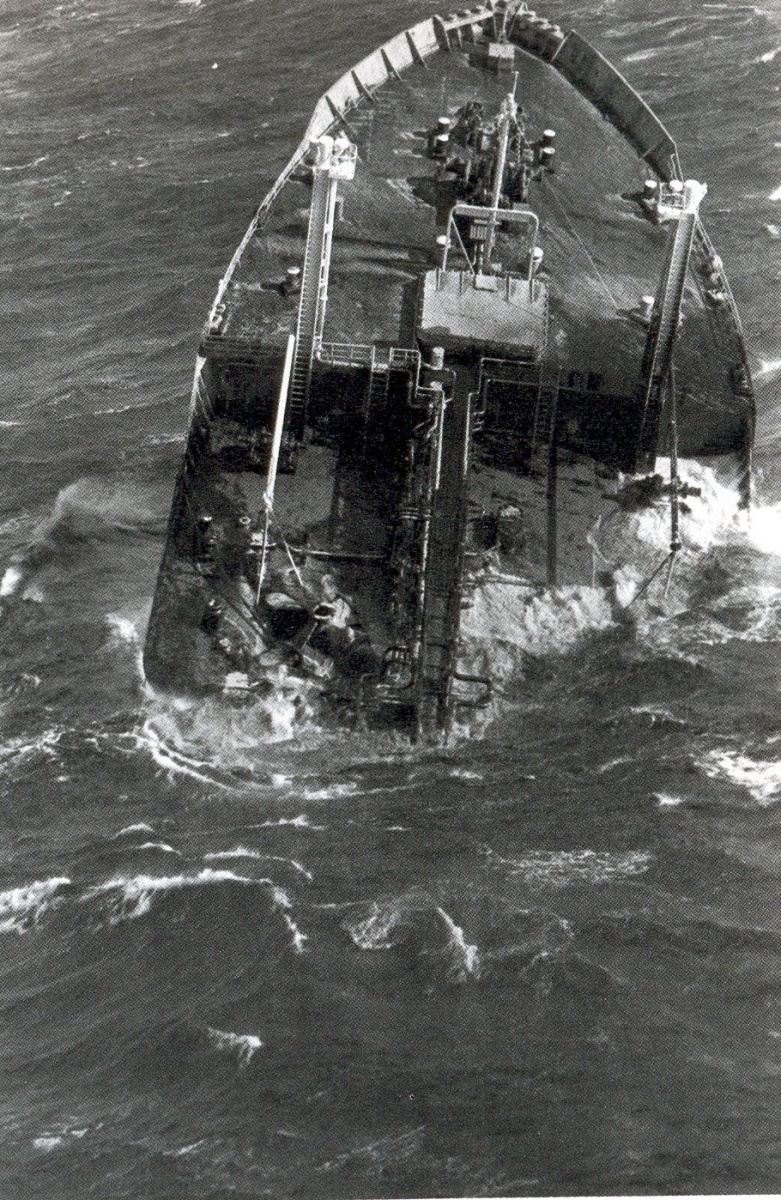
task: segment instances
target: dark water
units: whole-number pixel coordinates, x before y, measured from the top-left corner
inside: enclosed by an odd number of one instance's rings
[[[678,617],[592,631],[582,610],[553,603],[538,615],[548,651],[534,661],[517,655],[492,727],[438,752],[320,730],[313,720],[292,740],[284,703],[267,713],[167,704],[145,692],[138,661],[180,444],[197,333],[221,272],[255,205],[297,140],[317,94],[361,54],[428,11],[415,0],[201,0],[71,0],[59,5],[7,0],[0,14],[3,464],[0,565],[22,571],[2,614],[0,917],[0,1195],[7,1197],[413,1196],[776,1191],[781,1190],[781,717],[781,489],[778,485],[781,257],[781,7],[666,0],[552,3],[549,14],[589,35],[644,92],[676,135],[687,170],[710,183],[707,216],[742,310],[759,395],[759,505],[751,532],[712,520],[680,568]]]

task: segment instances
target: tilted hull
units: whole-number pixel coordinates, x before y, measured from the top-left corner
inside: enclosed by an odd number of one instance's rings
[[[681,216],[681,169],[671,136],[623,78],[576,34],[566,35],[517,3],[499,3],[422,23],[394,38],[350,71],[319,101],[306,135],[254,218],[219,288],[199,349],[188,432],[145,648],[146,674],[155,686],[195,694],[219,691],[244,698],[299,679],[333,705],[417,727],[446,727],[455,706],[485,703],[490,694],[492,626],[479,624],[503,590],[532,599],[543,587],[592,584],[604,569],[594,532],[605,515],[643,502],[671,508],[673,555],[685,488],[652,475],[657,454],[710,459],[747,502],[754,403],[740,324],[722,267],[697,215]],[[346,167],[338,156],[347,145],[358,147]]]

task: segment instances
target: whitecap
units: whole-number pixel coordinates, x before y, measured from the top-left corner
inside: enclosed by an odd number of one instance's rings
[[[166,843],[160,842],[145,842],[129,848],[134,851],[148,851],[152,850],[168,854],[173,854],[182,858],[181,852]]]
[[[68,877],[56,876],[0,892],[0,933],[14,932],[23,933],[36,924],[46,912],[60,903],[62,898],[57,896],[58,892],[72,883]]]
[[[236,859],[241,858],[259,861],[274,861],[288,865],[301,874],[311,883],[314,879],[313,874],[298,861],[283,856],[268,854],[239,845],[230,850],[213,852],[204,854],[204,861],[215,861]]]
[[[303,798],[307,800],[326,800],[335,799],[354,794],[358,788],[357,782],[347,782],[345,783],[335,783],[324,788],[317,789],[303,792]]]
[[[273,888],[275,903],[278,903],[277,890],[272,880],[263,878],[259,879],[236,874],[230,871],[204,868],[195,875],[183,874],[172,876],[154,876],[143,874],[132,876],[119,876],[88,888],[80,898],[83,904],[96,899],[105,899],[108,905],[110,924],[116,924],[123,920],[132,920],[149,913],[155,895],[191,888],[231,883],[247,886],[264,886]]]
[[[110,631],[111,644],[122,644],[137,645],[139,641],[138,631],[133,621],[115,613],[108,613],[105,618],[105,622]]]
[[[452,956],[451,975],[462,982],[469,976],[478,977],[480,973],[480,963],[478,947],[467,943],[465,937],[463,929],[457,925],[444,909],[437,905],[436,911],[445,924],[449,935],[448,949]]]
[[[306,814],[301,814],[293,818],[281,817],[274,821],[270,820],[257,824],[252,828],[268,828],[282,826],[291,826],[306,829],[310,831],[324,831],[326,826],[314,824]]]
[[[50,156],[48,153],[26,163],[15,165],[4,165],[0,166],[0,170],[7,172],[12,172],[26,170],[40,165],[48,160]]]
[[[348,919],[343,922],[343,927],[358,948],[364,950],[385,950],[393,948],[398,942],[393,936],[402,924],[402,913],[400,904],[395,900],[381,905],[376,901],[371,904],[369,915],[362,920],[356,919]]]
[[[482,774],[463,768],[455,767],[450,770],[449,774],[451,778],[461,779],[481,783],[486,782]]]
[[[713,750],[701,757],[697,764],[710,778],[724,779],[746,789],[759,804],[764,807],[776,802],[781,796],[781,761],[753,759],[747,754],[731,750]]]
[[[65,731],[56,727],[48,730],[32,741],[26,741],[20,738],[11,740],[0,747],[0,763],[5,764],[21,761],[38,754],[53,757],[57,754],[57,747]]]
[[[167,744],[148,719],[144,724],[140,731],[136,731],[134,735],[138,747],[146,750],[155,762],[159,766],[167,773],[173,775],[180,774],[207,784],[228,789],[229,785],[207,772],[215,768],[206,760],[198,760],[191,758]]]
[[[771,201],[777,201],[781,200],[781,185],[769,195],[768,199]]]
[[[63,1137],[56,1135],[50,1135],[46,1134],[35,1138],[32,1145],[37,1149],[43,1150],[48,1152],[63,1144]]]
[[[251,1034],[240,1034],[207,1026],[207,1036],[214,1047],[218,1050],[235,1054],[240,1068],[246,1068],[256,1052],[262,1048],[264,1044],[259,1036]],[[179,1155],[191,1152],[202,1143],[198,1142],[179,1151]]]
[[[141,821],[140,823],[132,824],[123,828],[113,835],[114,840],[130,835],[138,833],[147,833],[152,834],[155,832],[151,825]]]
[[[228,860],[242,858],[253,860],[259,860],[264,857],[260,852],[239,845],[230,850],[210,852],[203,855],[204,861],[213,861]]]
[[[659,792],[652,794],[651,798],[660,808],[677,807],[684,803],[684,799],[680,796]]]
[[[292,946],[295,952],[300,954],[304,953],[306,943],[309,939],[307,934],[300,930],[295,921],[286,912],[282,914],[286,925],[292,936]]]
[[[647,48],[624,56],[623,60],[626,64],[648,60],[657,56],[660,51],[656,48]]]
[[[9,566],[6,570],[0,582],[0,598],[8,598],[15,594],[22,580],[22,571],[17,566]]]

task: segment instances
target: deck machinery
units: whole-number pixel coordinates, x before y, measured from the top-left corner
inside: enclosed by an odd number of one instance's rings
[[[561,506],[561,476],[589,463],[603,492],[605,475],[650,475],[663,442],[674,466],[664,490],[670,504],[670,564],[680,546],[679,452],[729,458],[745,503],[749,496],[753,400],[740,327],[722,267],[698,219],[705,185],[682,180],[674,143],[621,77],[575,33],[566,36],[519,3],[500,3],[423,24],[402,34],[409,72],[433,75],[434,58],[447,59],[440,79],[403,83],[397,38],[350,73],[354,110],[348,118],[339,85],[321,101],[307,137],[255,219],[217,294],[198,359],[189,437],[147,639],[146,672],[158,685],[252,697],[281,669],[313,679],[324,693],[372,717],[398,719],[414,731],[446,728],[457,706],[485,704],[491,693],[490,672],[465,669],[460,654],[461,613],[490,564],[535,587],[559,583],[563,522],[567,582],[578,576],[570,550],[584,541],[594,505]],[[585,130],[582,95],[621,129],[645,178],[624,194],[618,214],[604,207],[626,171],[611,140],[590,177],[614,170],[618,178],[579,180],[580,163],[559,164]],[[539,68],[576,85],[571,129],[555,130],[539,104],[540,92],[561,117],[561,96],[537,85]],[[387,173],[407,153],[411,170],[402,178]],[[578,214],[578,203],[591,218],[591,241]],[[682,386],[675,381],[676,350],[682,355]],[[653,295],[636,294],[654,272]],[[631,149],[650,140],[655,144],[637,159]],[[636,299],[622,310],[617,289]],[[284,184],[296,195],[281,203]]]

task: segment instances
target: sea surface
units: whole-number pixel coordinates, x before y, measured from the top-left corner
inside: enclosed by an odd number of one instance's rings
[[[0,1020],[0,1197],[17,1198],[395,1197],[781,1191],[781,101],[781,5],[656,0],[551,0],[546,12],[594,41],[644,94],[676,136],[687,172],[709,183],[706,214],[741,308],[758,398],[757,504],[751,527],[717,507],[678,570],[675,609],[626,623],[600,618],[583,598],[540,602],[527,649],[499,647],[504,683],[490,722],[437,749],[327,728],[281,701],[253,711],[155,697],[142,680],[140,653],[183,434],[197,337],[220,275],[257,204],[300,136],[316,98],[335,77],[388,36],[432,11],[420,0],[5,0],[0,13],[0,390]]]

